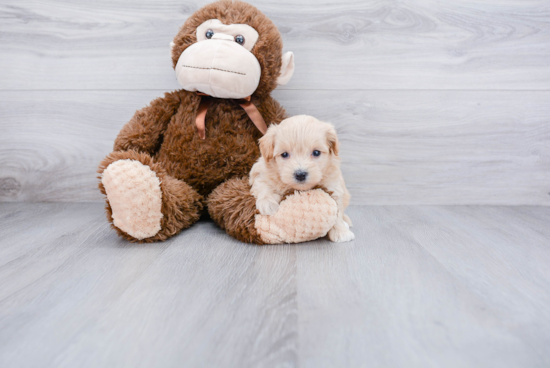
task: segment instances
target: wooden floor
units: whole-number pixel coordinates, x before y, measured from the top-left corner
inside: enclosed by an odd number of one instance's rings
[[[0,367],[360,367],[546,367],[550,366],[550,207],[436,206],[353,206],[349,212],[356,225],[356,241],[340,245],[323,240],[298,245],[254,246],[239,243],[205,220],[167,242],[147,245],[130,244],[118,238],[108,225],[100,203],[72,204],[0,203]]]

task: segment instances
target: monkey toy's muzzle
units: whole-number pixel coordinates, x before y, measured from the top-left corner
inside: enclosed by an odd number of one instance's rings
[[[254,55],[242,46],[233,41],[216,39],[210,39],[195,43],[187,48],[181,55],[176,66],[176,76],[178,81],[185,90],[193,92],[201,92],[217,98],[239,99],[250,96],[257,88],[260,80],[261,72],[260,64]]]

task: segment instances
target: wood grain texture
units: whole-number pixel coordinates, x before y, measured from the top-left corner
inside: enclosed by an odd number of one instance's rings
[[[546,90],[550,84],[550,6],[546,0],[491,0],[487,1],[463,0],[448,2],[433,0],[396,1],[392,0],[321,2],[310,0],[261,1],[250,1],[270,17],[282,32],[286,50],[295,51],[297,70],[287,89],[513,89]],[[208,1],[167,0],[160,2],[145,0],[122,0],[83,2],[75,0],[4,0],[0,6],[0,46],[3,56],[0,60],[0,88],[8,90],[33,89],[176,89],[177,85],[168,55],[168,45],[185,19]]]
[[[488,93],[480,91],[287,91],[277,91],[275,95],[291,115],[305,113],[334,123],[339,133],[344,176],[356,204],[509,204],[550,205],[550,92],[536,91],[503,91]],[[50,92],[13,91],[0,93],[0,125],[3,133],[0,137],[0,201],[99,201],[102,197],[97,189],[96,168],[101,159],[110,152],[114,139],[124,123],[140,108],[163,93],[159,91],[58,91]]]
[[[300,344],[309,347],[300,351],[300,366],[321,367],[349,366],[354,367],[498,367],[502,366],[519,367],[547,366],[550,362],[546,347],[550,344],[550,314],[547,307],[550,302],[550,250],[547,246],[550,235],[548,224],[549,208],[473,207],[370,207],[354,212],[356,243],[324,247],[308,243],[298,249],[298,299],[300,322]],[[529,321],[535,315],[538,322],[525,325],[517,320]]]
[[[406,367],[538,367],[550,365],[550,312],[550,251],[548,247],[550,212],[549,207],[425,206],[351,206],[349,213],[355,223],[356,241],[339,245],[322,240],[296,245],[254,247],[234,241],[208,221],[202,221],[167,242],[143,245],[128,243],[118,238],[104,220],[103,206],[99,203],[63,204],[1,203],[0,214],[0,367],[174,367],[178,366],[209,367]]]
[[[275,2],[262,0],[251,2],[268,15],[281,30],[286,49],[295,51],[297,69],[293,81],[275,94],[291,114],[307,113],[336,123],[342,140],[343,171],[357,204],[507,204],[550,205],[549,105],[550,67],[550,5],[544,0],[461,0],[450,3],[433,0],[396,1],[392,0],[323,2],[308,0]],[[209,1],[179,1],[124,0],[81,2],[74,0],[4,0],[0,6],[0,201],[100,201],[95,178],[96,164],[110,151],[114,137],[133,112],[164,92],[178,88],[168,55],[168,44],[186,18]]]
[[[75,367],[162,367],[186,365],[195,367],[248,366],[291,366],[297,355],[296,247],[258,247],[248,246],[230,238],[211,222],[200,222],[180,236],[163,243],[140,245],[131,244],[120,238],[108,227],[101,204],[33,204],[24,206],[0,204],[0,280],[0,367]]]

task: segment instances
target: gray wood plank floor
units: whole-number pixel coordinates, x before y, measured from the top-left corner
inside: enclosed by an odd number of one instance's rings
[[[550,207],[417,206],[353,206],[350,210],[357,238],[353,243],[335,244],[322,240],[297,245],[251,246],[234,241],[208,221],[201,222],[167,242],[147,245],[130,244],[118,238],[106,223],[101,203],[46,204],[0,203],[0,366],[5,367],[273,367],[537,367],[550,366]]]

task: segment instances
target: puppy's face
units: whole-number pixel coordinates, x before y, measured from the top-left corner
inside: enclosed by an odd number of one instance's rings
[[[336,131],[331,124],[322,122],[310,116],[301,115],[284,120],[278,125],[271,125],[266,134],[260,140],[260,150],[268,168],[277,172],[281,181],[292,188],[300,190],[308,190],[321,182],[338,154],[338,141]]]

